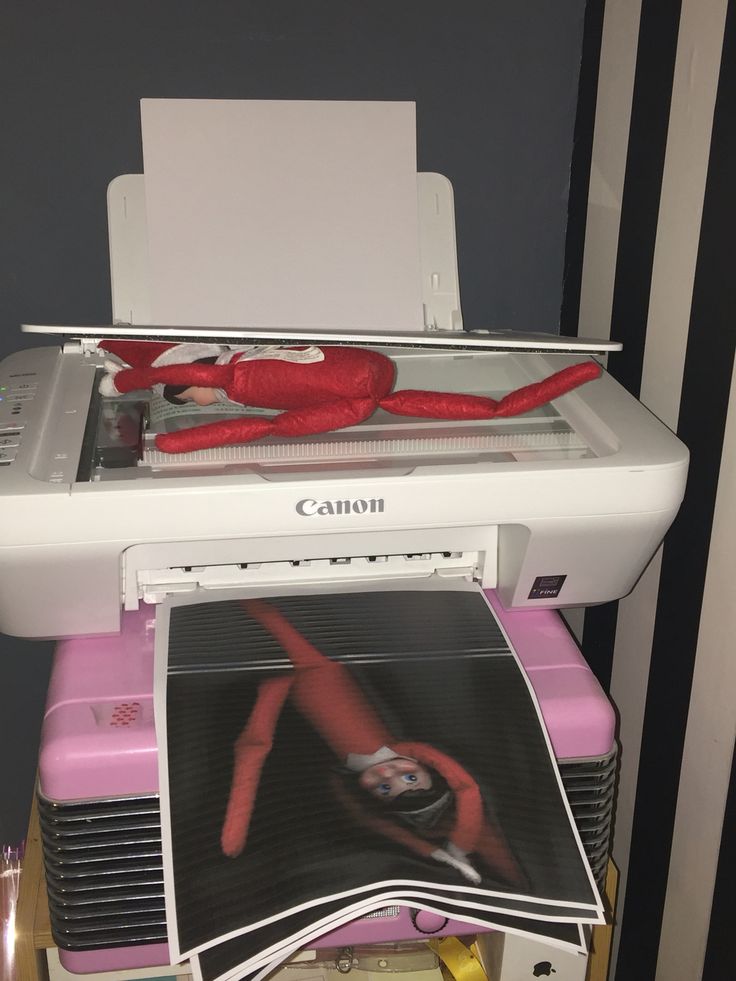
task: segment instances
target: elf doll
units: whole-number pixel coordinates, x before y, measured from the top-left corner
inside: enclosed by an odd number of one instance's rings
[[[223,853],[234,858],[244,849],[261,772],[271,748],[277,721],[287,697],[333,752],[343,771],[333,775],[333,790],[353,820],[401,845],[417,855],[452,867],[474,886],[482,882],[476,863],[514,889],[522,888],[526,881],[501,832],[489,821],[477,783],[459,763],[436,748],[424,743],[394,739],[345,665],[324,656],[273,607],[261,600],[244,601],[244,608],[281,644],[293,666],[293,671],[261,682],[254,708],[235,745],[232,782],[221,838]]]
[[[236,348],[204,344],[115,341],[104,341],[100,346],[116,358],[108,361],[99,391],[107,397],[153,387],[172,401],[205,405],[226,402],[279,411],[272,417],[234,417],[155,437],[157,448],[165,452],[188,452],[226,444],[245,443],[266,437],[301,437],[354,426],[370,417],[378,409],[404,416],[451,420],[476,420],[519,415],[559,397],[601,374],[601,368],[592,359],[568,367],[539,382],[521,388],[496,401],[490,397],[416,390],[393,391],[396,371],[393,361],[380,352],[358,347],[330,346],[318,347],[248,346]]]

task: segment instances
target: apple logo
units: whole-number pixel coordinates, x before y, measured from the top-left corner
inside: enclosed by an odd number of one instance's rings
[[[550,961],[539,961],[533,968],[533,977],[549,976],[557,972],[553,967]]]

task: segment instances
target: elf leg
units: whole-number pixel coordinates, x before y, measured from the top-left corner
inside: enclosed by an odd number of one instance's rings
[[[597,362],[590,360],[566,368],[539,382],[528,385],[508,394],[498,403],[497,416],[502,417],[518,415],[536,407],[546,404],[587,382],[599,378],[603,370]]]
[[[260,622],[281,644],[295,668],[295,679],[291,695],[293,703],[320,735],[343,764],[351,754],[371,754],[392,743],[392,737],[346,666],[322,654],[273,607],[261,601],[245,601],[243,605],[247,612]]]
[[[380,407],[395,414],[427,418],[455,420],[475,420],[518,415],[556,399],[586,382],[600,377],[601,367],[595,361],[588,361],[565,368],[540,382],[525,386],[507,395],[499,401],[482,396],[415,390],[404,390],[393,393],[380,401]]]
[[[307,407],[283,412],[273,418],[253,417],[232,418],[168,434],[161,434],[156,437],[156,446],[164,452],[179,453],[226,445],[251,442],[267,436],[282,437],[298,437],[326,432],[358,424],[370,416],[376,409],[376,402],[370,398],[340,399]]]

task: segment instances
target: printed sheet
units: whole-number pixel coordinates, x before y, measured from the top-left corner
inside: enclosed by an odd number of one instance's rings
[[[296,589],[273,594],[170,601],[157,617],[156,711],[161,757],[161,785],[167,913],[172,953],[181,958],[249,934],[239,965],[274,960],[299,931],[377,896],[440,910],[459,920],[498,926],[503,917],[546,928],[602,922],[602,906],[570,812],[533,690],[481,590],[471,583],[427,580],[387,585]]]

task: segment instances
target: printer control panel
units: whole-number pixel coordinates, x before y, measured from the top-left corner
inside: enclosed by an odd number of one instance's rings
[[[33,371],[14,371],[10,369],[7,373],[3,372],[0,376],[0,466],[10,466],[15,460],[21,446],[25,425],[38,390],[38,374]]]
[[[5,494],[48,491],[50,485],[69,486],[74,482],[89,409],[91,391],[96,371],[96,361],[80,350],[78,345],[69,344],[63,347],[38,347],[11,354],[0,363],[0,493]]]

